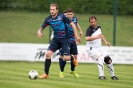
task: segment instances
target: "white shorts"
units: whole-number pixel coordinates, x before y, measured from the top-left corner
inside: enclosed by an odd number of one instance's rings
[[[101,47],[97,48],[93,48],[89,50],[87,50],[87,52],[90,56],[91,57],[97,60],[100,56],[102,56],[106,57],[108,55],[105,50],[101,49],[103,48]]]

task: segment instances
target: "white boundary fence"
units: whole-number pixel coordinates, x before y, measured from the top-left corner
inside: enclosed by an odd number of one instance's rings
[[[0,60],[2,60],[7,61],[5,60],[12,61],[43,61],[44,63],[45,59],[45,55],[47,48],[50,45],[48,44],[40,44],[24,43],[0,43]],[[119,46],[104,47],[106,46],[102,47],[106,50],[112,59],[114,64],[133,64],[133,47],[117,47]],[[85,45],[78,45],[78,62],[81,63],[96,63],[96,61],[89,56],[86,52]],[[52,62],[58,62],[59,55],[57,55],[58,51],[56,51],[52,57]]]

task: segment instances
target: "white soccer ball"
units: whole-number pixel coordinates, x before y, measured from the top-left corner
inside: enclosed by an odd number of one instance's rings
[[[30,79],[34,80],[38,78],[38,72],[34,70],[31,70],[28,75]]]

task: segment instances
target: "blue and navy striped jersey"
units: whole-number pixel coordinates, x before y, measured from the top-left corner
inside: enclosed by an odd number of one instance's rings
[[[72,22],[76,25],[77,25],[78,19],[75,17],[73,17]]]
[[[71,26],[72,25],[67,24],[68,32],[68,34],[70,41],[75,41],[74,31],[73,30]],[[77,23],[77,18],[75,17],[73,17],[72,21],[75,25],[76,27]]]
[[[53,28],[54,34],[54,38],[67,38],[67,29],[66,24],[70,24],[71,22],[72,21],[63,14],[56,14],[58,15],[54,18],[53,19],[51,15],[47,17],[42,25],[42,28],[44,28],[49,25]]]

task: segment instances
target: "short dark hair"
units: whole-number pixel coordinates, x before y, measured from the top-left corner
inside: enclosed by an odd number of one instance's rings
[[[67,11],[68,12],[74,12],[72,8],[68,8]]]
[[[97,20],[96,16],[91,16],[89,19],[89,23],[91,19],[93,19]]]
[[[67,10],[64,10],[63,13],[67,13]]]

